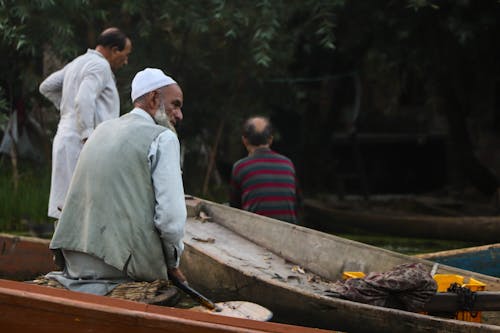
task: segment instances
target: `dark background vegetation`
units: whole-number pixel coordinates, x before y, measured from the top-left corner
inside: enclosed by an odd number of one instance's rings
[[[227,200],[227,183],[232,163],[246,154],[240,142],[240,126],[245,117],[255,114],[269,115],[277,129],[274,149],[291,157],[295,163],[304,194],[310,196],[320,193],[435,193],[462,195],[473,193],[487,197],[494,197],[500,175],[499,133],[500,121],[500,2],[496,0],[319,1],[315,0],[287,1],[159,0],[92,1],[78,0],[0,1],[0,123],[4,132],[10,115],[17,109],[20,127],[25,128],[40,153],[37,159],[21,153],[19,147],[14,157],[3,155],[0,164],[3,220],[44,220],[48,193],[51,141],[55,133],[58,117],[56,110],[38,92],[38,85],[48,74],[95,44],[95,38],[105,27],[116,26],[127,32],[134,43],[128,66],[116,73],[123,113],[130,111],[130,83],[135,73],[145,67],[158,67],[171,74],[183,87],[185,99],[184,120],[180,133],[184,154],[185,192],[223,202]],[[28,119],[34,119],[41,127],[34,126]]]

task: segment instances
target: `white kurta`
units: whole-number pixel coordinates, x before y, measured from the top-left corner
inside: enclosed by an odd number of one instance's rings
[[[75,166],[80,152],[83,146],[83,140],[87,139],[98,124],[106,120],[118,117],[120,112],[120,104],[114,76],[109,63],[98,51],[89,49],[86,53],[75,59],[60,70],[53,73],[42,82],[39,89],[41,93],[53,103],[60,112],[60,119],[56,135],[53,142],[51,187],[49,201],[48,215],[55,218],[59,218]]]

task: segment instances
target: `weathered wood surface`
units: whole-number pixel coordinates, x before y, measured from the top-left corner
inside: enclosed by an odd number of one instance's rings
[[[31,237],[23,237],[0,233],[0,278],[20,280],[29,280],[56,269],[51,251],[48,248],[50,240]]]
[[[429,260],[447,265],[481,273],[492,276],[500,277],[500,243],[488,245],[450,250],[416,255],[415,257]]]
[[[136,332],[146,333],[167,332],[185,333],[208,332],[242,332],[311,333],[327,332],[321,330],[302,327],[227,317],[187,310],[156,306],[106,297],[80,293],[12,281],[0,280],[0,326],[2,332],[32,332],[49,333],[70,332],[74,333],[85,332],[115,332],[119,333]]]
[[[399,264],[411,262],[421,262],[431,269],[433,263],[308,229],[209,202],[203,201],[203,209],[212,219],[207,223],[191,217],[187,221],[185,241],[186,249],[180,266],[190,279],[190,283],[217,300],[236,298],[257,303],[269,308],[278,319],[291,323],[299,322],[304,325],[357,332],[500,332],[500,326],[462,322],[352,302],[325,296],[329,281],[339,280],[343,271],[387,271]],[[500,280],[489,276],[440,265],[437,273],[463,274],[466,278],[473,277],[487,284],[487,290],[500,291]],[[486,323],[498,325],[500,321],[496,313],[483,313]],[[191,208],[192,213],[198,210]]]
[[[306,209],[325,218],[323,223],[319,224],[310,225],[310,227],[316,228],[326,231],[330,230],[334,228],[334,224],[360,228],[362,229],[394,235],[443,239],[461,240],[487,242],[498,242],[500,233],[500,216],[436,216],[409,214],[404,214],[391,211],[385,213],[369,211],[371,212],[345,208],[339,208],[314,199],[305,199],[304,204]]]
[[[466,310],[460,305],[460,297],[458,294],[449,292],[442,292],[436,294],[425,306],[424,311],[431,312],[448,312],[452,313],[458,311]],[[500,292],[488,292],[480,291],[475,293],[475,298],[471,307],[467,311],[500,311]]]

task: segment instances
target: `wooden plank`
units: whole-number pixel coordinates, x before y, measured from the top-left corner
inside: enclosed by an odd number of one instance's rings
[[[500,311],[500,292],[475,292],[475,298],[471,308],[467,309],[460,305],[460,296],[455,293],[444,292],[442,293],[437,293],[425,306],[424,311],[431,312],[453,312],[465,310],[472,311]]]
[[[443,264],[468,270],[473,271],[492,276],[500,277],[500,243],[488,245],[443,251],[416,255],[416,257],[434,261]]]
[[[320,228],[325,231],[332,231],[331,223],[341,223],[352,227],[356,227],[368,230],[377,231],[383,230],[388,234],[405,236],[460,240],[490,242],[497,242],[500,231],[500,217],[494,216],[454,217],[407,214],[400,212],[389,212],[385,213],[358,211],[354,209],[343,209],[312,199],[306,199],[304,202],[305,208],[312,211],[316,214],[321,214],[327,218],[329,222],[325,222],[311,227]]]
[[[500,247],[500,242],[495,244],[491,244],[472,247],[456,249],[441,251],[437,252],[420,254],[414,256],[419,258],[430,259],[444,257],[453,257],[458,255],[467,254],[475,254],[479,252],[494,250],[492,251],[496,252]]]
[[[23,237],[0,233],[0,278],[22,280],[29,280],[56,269],[53,259],[53,255],[49,249],[50,240],[43,239],[32,237]]]
[[[9,332],[35,331],[45,333],[71,332],[75,333],[84,332],[139,332],[143,333],[166,332],[193,333],[200,332],[237,332],[316,333],[322,333],[327,331],[310,328],[227,317],[186,310],[156,306],[99,296],[33,285],[14,281],[0,280],[0,320],[2,327],[2,331]]]

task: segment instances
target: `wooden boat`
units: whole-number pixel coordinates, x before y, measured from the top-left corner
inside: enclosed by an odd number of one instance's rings
[[[39,286],[20,282],[5,280],[0,280],[0,321],[3,332],[45,332],[49,333],[58,332],[145,332],[184,332],[188,333],[201,332],[245,332],[318,333],[327,331],[303,327],[220,316],[211,314],[180,309],[156,306],[106,297],[73,292],[65,290]]]
[[[49,249],[50,240],[34,237],[25,237],[10,235],[11,234],[0,233],[0,279],[8,279],[22,281],[27,281],[57,269],[53,260],[53,255]]]
[[[460,215],[457,209],[451,209],[453,202],[437,202],[432,198],[423,198],[393,197],[374,197],[367,201],[357,198],[353,200],[349,199],[343,200],[332,199],[326,200],[304,199],[304,208],[308,216],[317,216],[309,220],[306,226],[323,231],[336,231],[348,228],[354,228],[391,235],[441,239],[464,240],[474,242],[492,243],[499,241],[500,229],[500,216],[491,215],[485,216]],[[399,201],[399,206],[418,205],[417,211],[396,209],[393,201]]]
[[[265,322],[220,316],[212,314],[152,305],[46,287],[16,281],[0,279],[0,326],[3,332],[24,332],[31,331],[52,333],[63,332],[145,332],[250,332],[315,333],[328,332],[323,330],[277,323]],[[31,278],[54,269],[51,253],[48,249],[48,240],[29,237],[18,237],[0,233],[0,275],[4,278]]]
[[[447,265],[464,269],[496,277],[500,277],[500,243],[495,244],[444,251],[416,255],[416,257],[429,260]]]
[[[273,319],[282,323],[355,332],[500,332],[500,319],[497,312],[483,312],[483,323],[471,323],[363,304],[326,296],[330,281],[339,280],[343,271],[386,271],[401,263],[420,262],[431,268],[434,263],[421,259],[406,256],[298,226],[271,219],[210,202],[193,198],[187,200],[189,216],[186,226],[185,244],[186,248],[180,265],[192,285],[215,301],[238,299],[254,302],[270,309],[274,314]],[[4,278],[12,278],[12,274],[22,273],[33,276],[52,270],[51,254],[47,249],[48,241],[0,235],[0,272]],[[459,274],[468,278],[473,277],[487,284],[487,290],[500,291],[500,279],[440,265],[437,273]],[[22,265],[23,261],[36,257],[37,262],[46,263],[36,267]],[[72,299],[78,293],[70,293]]]
[[[433,262],[407,256],[317,231],[249,213],[211,202],[194,198],[187,201],[190,216],[186,224],[185,251],[181,262],[181,266],[191,284],[211,297],[217,297],[221,300],[236,298],[258,303],[273,311],[274,319],[286,323],[297,323],[308,326],[359,332],[500,332],[500,318],[498,312],[483,312],[483,323],[474,323],[425,315],[353,302],[324,295],[331,281],[340,280],[344,271],[361,271],[367,273],[373,271],[386,271],[402,263],[419,262],[431,269]],[[486,284],[486,290],[500,291],[500,279],[439,264],[437,274],[459,274],[468,279],[472,277]]]

